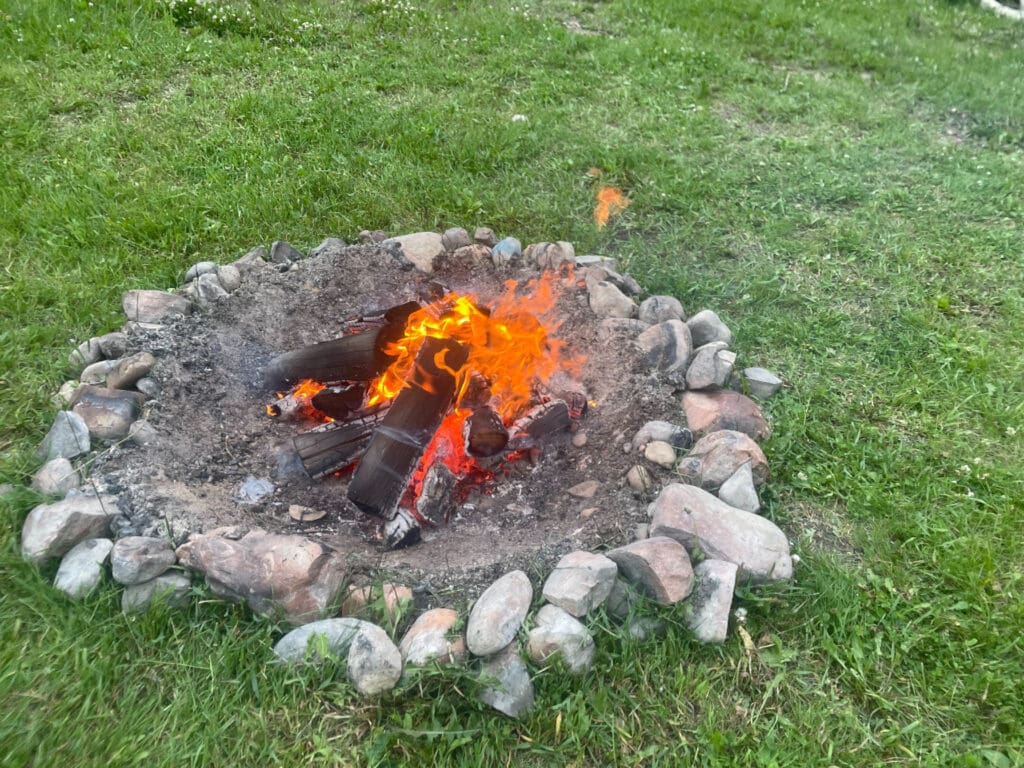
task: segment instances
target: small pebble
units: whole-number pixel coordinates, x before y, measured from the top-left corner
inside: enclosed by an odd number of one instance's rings
[[[676,459],[676,453],[674,448],[667,442],[655,440],[648,443],[644,450],[644,455],[646,459],[660,466],[667,468],[674,466]]]
[[[627,483],[632,490],[639,494],[649,494],[653,487],[653,478],[650,472],[647,468],[640,465],[636,465],[629,470],[626,477]]]
[[[580,431],[573,436],[571,441],[573,445],[578,448],[585,446],[587,442],[587,436],[586,432]]]
[[[313,509],[302,505],[293,504],[288,507],[289,516],[293,519],[300,522],[311,522],[322,519],[326,515],[326,511]]]

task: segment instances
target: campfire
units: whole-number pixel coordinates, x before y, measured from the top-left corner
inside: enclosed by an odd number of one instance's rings
[[[319,425],[292,438],[278,456],[281,475],[299,471],[311,478],[348,477],[347,499],[378,522],[377,535],[392,549],[418,542],[422,525],[446,521],[468,484],[478,485],[498,478],[510,462],[537,457],[550,435],[573,430],[588,408],[587,395],[578,378],[585,359],[555,335],[561,323],[555,307],[561,290],[575,281],[571,267],[523,283],[508,279],[499,295],[491,298],[453,291],[424,304],[413,300],[352,322],[342,337],[297,349],[274,358],[265,374],[265,382],[278,393],[266,409],[269,416]]]

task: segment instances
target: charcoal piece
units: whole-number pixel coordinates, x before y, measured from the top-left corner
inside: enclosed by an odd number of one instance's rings
[[[512,436],[507,447],[511,450],[520,450],[539,447],[547,436],[570,428],[571,422],[569,406],[562,400],[551,400],[545,403],[533,407],[523,416],[516,420],[511,429]]]
[[[351,417],[345,422],[331,422],[292,438],[291,443],[307,474],[312,478],[319,478],[343,468],[359,458],[363,453],[369,444],[375,427],[383,421],[386,411],[384,407],[360,412],[359,416]]]
[[[397,549],[412,545],[420,541],[421,535],[420,524],[409,511],[399,508],[391,519],[385,522],[380,529],[380,533],[387,549]]]
[[[476,407],[466,421],[466,452],[470,455],[477,457],[490,457],[502,453],[509,441],[509,433],[500,416],[494,409],[488,406]]]
[[[474,370],[467,378],[468,379],[459,400],[458,407],[465,408],[475,408],[486,405],[490,400],[492,396],[492,392],[490,383],[484,376]]]
[[[373,437],[354,474],[348,489],[348,498],[365,512],[391,520],[417,465],[453,402],[457,385],[456,375],[468,358],[468,349],[452,339],[427,338],[423,342],[406,385],[395,398],[381,424],[375,431]]]
[[[360,384],[350,384],[352,385],[326,387],[311,398],[310,403],[316,410],[328,417],[338,420],[345,420],[360,408],[365,397],[366,387]]]
[[[439,521],[448,519],[455,506],[455,498],[454,493],[456,482],[455,474],[443,463],[438,461],[430,466],[425,475],[415,504],[418,517],[429,523],[435,523]]]

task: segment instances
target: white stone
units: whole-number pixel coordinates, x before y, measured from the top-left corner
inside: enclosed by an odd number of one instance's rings
[[[685,621],[701,642],[712,643],[724,642],[727,635],[729,617],[738,569],[736,564],[724,560],[708,559],[697,565],[694,570],[696,585],[688,603],[685,613]]]
[[[570,671],[575,674],[582,674],[592,666],[595,650],[595,646],[593,638],[585,626],[563,609],[555,605],[545,605],[538,612],[535,618],[535,624],[528,634],[527,651],[532,660],[538,663],[545,663],[553,656],[558,655]]]
[[[718,490],[718,497],[732,507],[756,514],[760,509],[760,504],[754,481],[750,463],[745,461],[736,471]]]
[[[417,232],[385,240],[383,245],[394,244],[400,246],[402,253],[418,270],[428,273],[433,271],[436,260],[445,253],[445,250],[441,235],[434,232]]]
[[[113,546],[113,541],[105,538],[95,538],[84,540],[75,545],[63,558],[57,572],[54,583],[55,588],[63,592],[73,599],[81,599],[93,591],[102,579],[103,565],[106,561]]]
[[[779,377],[764,368],[758,367],[750,367],[743,370],[743,378],[751,395],[759,399],[767,399],[776,393],[781,387],[783,383]]]
[[[562,557],[547,578],[542,589],[544,599],[576,617],[581,617],[602,604],[610,592],[617,576],[618,569],[615,563],[602,555],[579,550]]]
[[[732,335],[730,330],[714,311],[706,309],[694,315],[686,321],[691,333],[693,343],[696,348],[712,342],[721,341],[727,345],[731,343]]]

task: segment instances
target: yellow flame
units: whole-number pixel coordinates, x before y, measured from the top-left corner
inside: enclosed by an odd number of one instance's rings
[[[594,212],[595,221],[599,230],[605,226],[610,216],[619,214],[632,202],[625,196],[621,190],[615,187],[600,187],[597,192],[596,198],[597,202]]]

